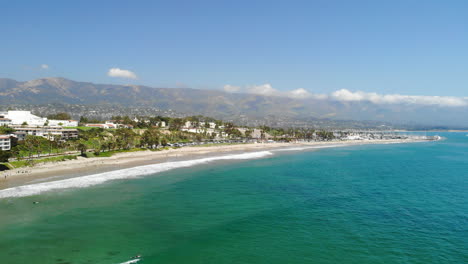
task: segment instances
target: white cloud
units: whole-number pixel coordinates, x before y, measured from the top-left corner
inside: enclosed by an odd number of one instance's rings
[[[280,96],[281,93],[277,90],[272,87],[271,84],[270,84],[266,83],[268,84],[258,85],[248,86],[247,88],[247,92],[249,93],[261,95],[270,96]]]
[[[46,64],[42,64],[41,63],[40,68],[45,70],[49,69],[49,66]]]
[[[339,101],[367,101],[371,102],[375,104],[411,104],[426,105],[447,106],[451,107],[468,106],[468,101],[464,98],[459,97],[439,96],[414,96],[395,94],[391,94],[383,95],[375,93],[368,93],[360,91],[354,92],[345,89],[341,89],[332,93],[328,98]]]
[[[268,83],[260,85],[251,85],[244,88],[239,86],[227,85],[224,86],[224,91],[229,92],[245,92],[247,93],[267,96],[274,96],[287,97],[299,99],[304,99],[313,96],[310,92],[302,88],[297,89],[289,91],[280,91],[273,88],[271,84]]]
[[[303,88],[298,88],[300,89],[297,89],[287,92],[289,96],[290,97],[300,99],[302,99],[310,97],[312,94]]]
[[[135,73],[131,71],[118,68],[110,68],[108,72],[108,76],[112,77],[125,78],[133,79],[137,79],[137,77]]]
[[[468,106],[468,97],[435,96],[419,96],[395,94],[385,94],[371,93],[360,91],[353,92],[346,89],[338,90],[329,94],[315,94],[308,91],[303,88],[287,91],[280,91],[273,88],[271,84],[266,83],[261,85],[253,85],[244,87],[228,85],[223,86],[226,92],[242,92],[267,96],[274,96],[287,97],[297,99],[303,99],[312,98],[318,100],[331,100],[345,102],[354,102],[365,101],[377,104],[405,104],[450,107],[457,107]]]
[[[238,92],[242,89],[241,88],[240,86],[227,85],[224,85],[223,89],[226,93],[227,92],[231,93]]]

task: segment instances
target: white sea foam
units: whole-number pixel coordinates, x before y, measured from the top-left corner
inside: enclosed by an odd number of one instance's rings
[[[262,158],[273,154],[269,150],[249,153],[226,155],[224,156],[212,157],[183,161],[166,162],[164,163],[148,165],[125,169],[101,173],[92,175],[73,178],[62,180],[33,184],[21,186],[0,190],[0,198],[17,197],[21,197],[34,195],[48,191],[72,188],[83,188],[104,183],[111,180],[137,178],[143,176],[162,172],[178,168],[188,167],[200,164],[221,160],[237,160]]]
[[[140,261],[140,259],[132,259],[134,260],[130,260],[125,262],[119,263],[122,264],[129,264],[136,263]]]
[[[312,149],[316,149],[329,148],[342,147],[349,146],[352,144],[335,144],[331,145],[319,145],[313,146],[295,147],[280,149],[273,150],[276,152],[277,151],[298,151]]]

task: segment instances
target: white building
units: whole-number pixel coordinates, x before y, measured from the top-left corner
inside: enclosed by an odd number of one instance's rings
[[[363,140],[363,138],[361,136],[357,135],[349,135],[344,139],[351,140]]]
[[[106,124],[88,124],[84,125],[87,127],[91,127],[107,129],[112,129],[110,128],[114,129],[117,128],[117,124],[109,123],[111,122],[106,122]]]
[[[78,121],[74,120],[48,120],[48,125],[51,126],[71,127],[77,127],[78,125]]]
[[[60,137],[60,139],[66,140],[78,137],[78,129],[65,129],[61,127],[29,127],[17,126],[13,128],[16,129],[14,133],[19,140],[24,140],[26,137],[26,135],[40,136],[51,140],[57,137]]]
[[[12,122],[11,119],[5,118],[0,117],[0,126],[7,126],[11,125]]]
[[[111,120],[107,120],[109,121],[105,121],[105,125],[110,126],[106,128],[133,128],[133,126],[129,124],[123,124],[119,122],[115,122]],[[107,127],[103,127],[101,128],[105,128]],[[88,126],[88,125],[89,124],[85,125]]]
[[[212,122],[208,122],[208,124],[209,128],[214,129],[216,128],[216,123]],[[200,127],[204,127],[202,128],[206,127],[206,123],[204,122],[200,122]]]
[[[163,128],[167,127],[166,126],[166,122],[165,121],[161,121],[159,122],[158,123],[157,121],[156,126]]]
[[[0,135],[0,150],[10,150],[11,148],[11,142],[10,135]]]
[[[186,121],[184,124],[183,128],[190,129],[188,128],[192,128],[192,122],[190,121]]]
[[[23,123],[27,123],[27,125],[32,126],[42,126],[47,122],[47,118],[39,117],[35,115],[31,114],[31,112],[29,111],[10,111],[6,112],[0,112],[0,117],[3,118],[10,119],[11,121],[11,125],[22,125]]]

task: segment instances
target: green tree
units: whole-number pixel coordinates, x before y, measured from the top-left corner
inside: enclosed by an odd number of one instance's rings
[[[168,142],[167,141],[166,137],[162,137],[160,141],[161,145],[166,146]]]
[[[70,120],[71,118],[71,117],[68,113],[62,112],[60,113],[49,115],[47,117],[48,119],[59,120]]]
[[[15,130],[12,128],[5,126],[0,126],[0,134],[12,134]]]
[[[9,151],[0,150],[0,162],[8,162],[8,160],[12,155],[13,154]]]
[[[85,156],[85,154],[88,148],[85,141],[83,140],[79,140],[77,143],[77,150],[79,150],[81,154],[81,156]]]
[[[149,128],[151,129],[147,129],[143,134],[141,140],[141,145],[146,147],[153,148],[157,148],[160,142],[160,134],[159,130],[154,128]]]
[[[133,131],[132,129],[126,128],[120,128],[115,131],[116,141],[118,148],[128,149],[132,148],[135,144],[136,135]]]
[[[169,129],[173,131],[179,131],[182,127],[184,124],[184,123],[183,119],[179,118],[175,118],[173,119],[172,119],[169,125]]]
[[[83,116],[81,116],[79,121],[80,125],[82,125],[89,122],[88,118]]]
[[[252,138],[253,130],[249,128],[249,130],[248,128],[245,132],[245,137],[249,139],[251,139]]]

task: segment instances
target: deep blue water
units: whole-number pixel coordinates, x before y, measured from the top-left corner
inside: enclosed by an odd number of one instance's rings
[[[0,263],[123,263],[138,254],[142,254],[141,263],[468,263],[468,137],[463,133],[444,133],[445,141],[404,144],[368,145],[328,149],[316,151],[278,152],[261,159],[211,162],[213,163],[178,169],[136,179],[117,180],[87,188],[47,192],[29,197],[0,199]],[[33,206],[38,199],[41,203]]]

